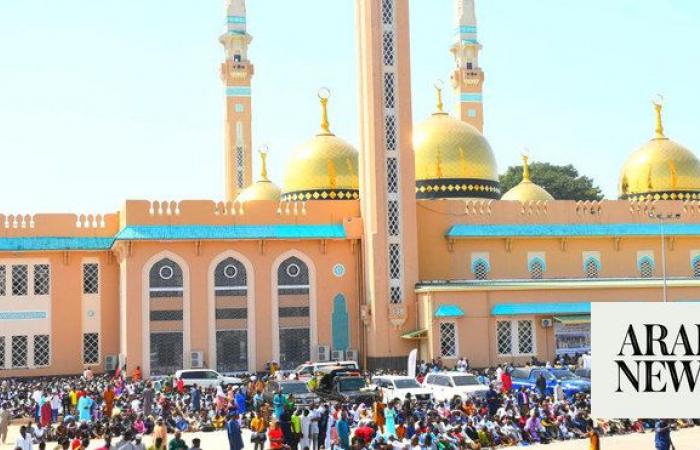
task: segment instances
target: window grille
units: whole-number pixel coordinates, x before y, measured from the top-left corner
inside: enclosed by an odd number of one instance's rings
[[[306,328],[291,328],[279,330],[280,354],[280,364],[282,369],[292,369],[302,364],[311,359],[310,350],[310,330],[307,326]]]
[[[510,321],[497,321],[497,337],[498,355],[510,355],[512,352],[512,326]]]
[[[35,335],[33,339],[34,343],[33,361],[34,365],[39,367],[44,366],[48,366],[50,363],[50,339],[49,335]]]
[[[16,265],[12,267],[12,296],[26,296],[28,293],[28,265]]]
[[[396,158],[387,158],[387,185],[388,193],[398,193],[398,167]]]
[[[84,333],[83,336],[83,364],[89,365],[90,364],[99,364],[100,360],[99,337],[99,333]]]
[[[6,268],[4,265],[0,265],[0,296],[5,296],[6,294]]]
[[[236,166],[237,176],[237,184],[238,188],[244,188],[244,172],[245,168],[244,163],[244,149],[240,146],[236,146],[236,162],[237,168]]]
[[[441,357],[457,357],[457,340],[456,325],[453,323],[440,323],[440,353]]]
[[[473,269],[473,273],[476,280],[484,280],[488,279],[489,268],[486,262],[482,260],[475,262]]]
[[[5,336],[0,336],[0,370],[5,368],[6,355],[5,340]]]
[[[384,74],[384,108],[391,109],[395,108],[395,73],[389,72]]]
[[[400,260],[401,262],[400,248],[399,244],[389,244],[389,273],[391,279],[399,279],[401,274],[401,267]]]
[[[544,271],[542,262],[538,260],[535,260],[530,263],[530,274],[532,279],[542,279],[543,277]]]
[[[696,278],[700,278],[700,258],[696,258],[695,260],[694,258],[692,265],[693,273],[693,277]]]
[[[393,18],[394,13],[393,4],[393,0],[382,0],[382,23],[385,25],[389,25],[393,24],[394,19]]]
[[[12,349],[11,362],[13,368],[20,368],[27,367],[28,344],[28,340],[27,336],[12,336]]]
[[[394,32],[390,30],[385,30],[383,34],[383,61],[385,66],[393,66],[395,59],[395,53]]]
[[[652,278],[654,274],[654,269],[652,263],[648,259],[644,259],[639,265],[640,277],[643,278]]]
[[[217,330],[216,335],[217,361],[217,370],[221,372],[247,371],[248,367],[247,334],[246,330]]]
[[[518,340],[518,354],[529,354],[534,353],[534,328],[532,320],[520,320],[517,322]]]
[[[50,295],[50,266],[47,264],[39,264],[34,266],[34,295]]]
[[[599,267],[595,260],[591,259],[590,259],[586,262],[585,267],[585,272],[586,278],[598,278],[599,276]]]
[[[390,303],[393,304],[400,304],[402,299],[402,292],[401,288],[396,286],[392,286],[391,288],[390,286]]]
[[[151,332],[150,337],[150,347],[151,375],[170,375],[183,368],[183,332]]]
[[[396,151],[397,147],[396,126],[396,120],[395,116],[391,115],[387,115],[385,118],[385,144],[387,152],[392,152]]]
[[[399,217],[400,217],[399,210],[399,202],[396,200],[388,200],[388,227],[390,236],[399,236],[400,232],[400,228]]]
[[[99,265],[96,263],[89,263],[83,265],[83,294],[99,294]]]

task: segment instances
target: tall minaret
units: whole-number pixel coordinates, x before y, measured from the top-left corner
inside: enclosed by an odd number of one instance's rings
[[[239,192],[252,183],[252,141],[251,80],[255,69],[248,58],[248,47],[252,40],[246,29],[246,13],[245,0],[227,0],[227,10],[226,29],[220,40],[225,50],[225,60],[221,66],[221,78],[225,85],[226,105],[225,134],[225,184],[226,200],[231,201],[235,200]]]
[[[475,9],[475,0],[455,0],[455,19],[456,23],[455,36],[455,42],[451,49],[455,59],[456,67],[451,77],[458,101],[457,108],[460,119],[476,127],[479,131],[483,132],[483,114],[482,91],[484,74],[478,62],[479,53],[482,48],[477,39],[477,23]]]
[[[356,30],[358,30],[360,130],[360,198],[363,221],[364,289],[365,326],[368,345],[366,351],[368,367],[396,365],[397,369],[405,366],[405,358],[412,347],[399,337],[415,324],[416,310],[415,284],[418,276],[417,254],[416,203],[414,156],[412,141],[412,128],[409,29],[409,0],[357,0],[356,5]]]

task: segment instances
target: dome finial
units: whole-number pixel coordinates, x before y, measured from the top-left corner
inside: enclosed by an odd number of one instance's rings
[[[269,181],[268,177],[267,168],[267,158],[269,151],[269,147],[266,145],[264,145],[259,148],[258,152],[260,156],[261,162],[261,174],[260,172],[261,181]]]
[[[323,134],[332,134],[330,130],[330,126],[328,116],[328,110],[327,106],[331,93],[329,89],[325,87],[319,88],[318,95],[322,108],[322,113],[321,130]]]
[[[436,91],[437,107],[437,113],[444,113],[443,108],[444,106],[442,96],[442,91],[444,86],[444,82],[439,79],[435,82],[434,87]]]
[[[662,111],[664,102],[664,98],[662,94],[657,94],[652,101],[656,112],[656,131],[655,129],[657,139],[665,139],[662,117]]]
[[[523,163],[523,172],[522,181],[527,181],[527,182],[531,181],[530,177],[529,162],[529,151],[526,149],[521,155]]]

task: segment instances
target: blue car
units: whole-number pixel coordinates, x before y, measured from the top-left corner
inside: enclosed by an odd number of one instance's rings
[[[559,382],[566,397],[570,397],[581,392],[590,392],[591,386],[589,381],[584,380],[565,368],[555,368],[533,367],[531,368],[518,368],[513,370],[511,374],[513,389],[518,391],[523,386],[530,390],[536,390],[536,382],[540,374],[544,376],[546,383],[545,394],[551,396],[554,394],[554,388]]]

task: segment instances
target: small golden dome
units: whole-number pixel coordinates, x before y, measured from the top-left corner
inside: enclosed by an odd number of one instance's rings
[[[619,182],[619,195],[621,199],[700,199],[700,162],[691,150],[667,138],[664,134],[662,119],[662,102],[654,102],[657,120],[656,131],[656,136],[629,156],[622,169]]]
[[[261,149],[259,152],[261,160],[261,175],[259,180],[241,191],[236,200],[237,201],[243,203],[250,201],[265,200],[279,202],[281,195],[281,191],[279,187],[268,179],[267,174],[267,149]]]
[[[458,198],[485,198],[500,199],[500,191],[497,164],[492,150],[487,140],[476,128],[443,112],[441,94],[438,87],[438,111],[414,128],[413,137],[415,156],[417,199]]]
[[[523,180],[504,194],[501,200],[526,202],[535,201],[550,201],[555,199],[546,189],[531,181],[530,176],[528,160],[529,159],[527,155],[523,155]]]
[[[323,116],[320,133],[296,149],[287,168],[282,199],[286,201],[327,200],[350,200],[359,198],[358,163],[358,151],[350,144],[330,132],[327,113],[328,96],[320,94]]]

